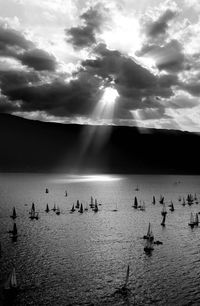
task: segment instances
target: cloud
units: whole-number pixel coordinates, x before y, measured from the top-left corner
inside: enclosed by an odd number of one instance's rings
[[[40,49],[33,49],[26,52],[25,52],[18,57],[21,61],[23,65],[26,65],[35,69],[36,70],[40,71],[45,70],[54,71],[56,67],[56,60],[54,56],[52,55],[51,55],[45,51]]]
[[[185,69],[185,57],[183,52],[183,48],[182,45],[176,40],[174,39],[169,42],[165,43],[161,46],[154,44],[149,44],[143,45],[142,49],[136,53],[139,56],[150,57],[154,59],[156,65],[159,70],[164,70],[170,72],[177,72]]]
[[[87,11],[83,13],[80,17],[83,23],[84,24],[79,26],[68,29],[65,30],[65,31],[67,38],[67,42],[72,43],[75,48],[89,47],[97,42],[96,38],[96,34],[101,32],[101,28],[106,21],[107,19],[108,10],[102,5],[97,3],[94,7],[90,7]]]

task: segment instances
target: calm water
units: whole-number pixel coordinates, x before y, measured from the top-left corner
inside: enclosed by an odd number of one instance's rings
[[[12,305],[117,305],[133,305],[135,296],[135,305],[200,305],[200,226],[192,230],[188,225],[191,212],[200,212],[200,206],[195,204],[183,207],[178,200],[179,196],[185,196],[189,193],[196,193],[200,201],[200,176],[153,176],[149,175],[121,176],[82,176],[76,177],[64,175],[0,174],[0,239],[2,247],[2,255],[0,259],[0,280],[2,285],[14,263],[21,288]],[[96,197],[101,204],[98,214],[90,210],[81,214],[77,212],[70,214],[71,205],[78,199],[86,206],[90,201],[91,196]],[[143,250],[144,244],[142,236],[146,234],[149,221],[152,223],[153,231],[156,240],[161,240],[163,245],[155,246],[151,256],[146,255]],[[161,213],[162,205],[157,202],[155,206],[151,204],[153,194],[158,200],[161,194],[165,195],[166,203],[172,200],[176,208],[173,213],[168,210],[165,228],[161,227]],[[127,298],[119,295],[113,295],[115,289],[123,283],[128,263],[130,266],[130,291]],[[12,242],[7,231],[13,228],[13,220],[9,217],[15,205],[18,216],[16,220],[19,236],[17,242]],[[131,207],[135,195],[142,201],[146,202],[146,211],[138,211]],[[29,220],[29,212],[33,201],[40,214],[40,220]],[[62,213],[58,216],[52,211],[48,214],[44,212],[47,202],[52,209],[54,203],[60,207]],[[45,187],[49,187],[49,194],[45,193]],[[137,184],[141,190],[135,192]],[[69,194],[65,198],[65,189]],[[117,206],[118,212],[113,211]]]

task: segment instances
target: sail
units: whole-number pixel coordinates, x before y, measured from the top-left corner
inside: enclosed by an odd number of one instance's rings
[[[17,217],[16,211],[14,206],[13,211],[13,216],[12,214],[13,218],[15,218]]]
[[[152,203],[155,204],[156,203],[155,196],[153,196],[153,200]]]
[[[14,223],[13,228],[13,235],[17,235],[17,228],[16,223]]]
[[[32,203],[32,207],[31,210],[34,211],[35,211],[35,205],[36,204]]]
[[[97,205],[97,199],[95,197],[95,205]]]
[[[14,267],[11,275],[10,283],[11,287],[12,288],[16,288],[17,287],[17,283],[16,274],[15,268]]]
[[[198,225],[199,221],[198,214],[196,212],[195,219],[195,224]]]
[[[194,224],[194,217],[192,211],[191,213],[190,220],[190,224]]]
[[[128,283],[129,279],[129,266],[128,264],[127,270],[126,277],[124,285],[124,287],[126,287]]]
[[[93,197],[91,195],[91,205],[95,204],[94,203]]]
[[[136,196],[135,195],[134,202],[134,206],[136,209],[138,205],[138,201]]]

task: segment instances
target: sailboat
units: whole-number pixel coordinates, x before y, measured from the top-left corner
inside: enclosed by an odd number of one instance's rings
[[[47,214],[50,210],[48,204],[46,206],[45,212],[47,212]]]
[[[83,204],[81,202],[80,208],[78,212],[81,213],[83,213]]]
[[[147,253],[152,253],[150,252],[155,249],[153,247],[153,242],[150,240],[148,238],[144,247],[144,251]]]
[[[164,204],[164,196],[161,195],[160,198],[159,202],[160,204]]]
[[[139,191],[139,189],[138,184],[135,189],[135,191]]]
[[[45,193],[49,193],[48,187],[47,189],[46,187]]]
[[[16,223],[14,223],[13,226],[13,230],[11,230],[8,232],[12,235],[9,236],[14,240],[12,241],[16,241],[18,236],[18,233]]]
[[[126,273],[125,281],[123,285],[119,288],[117,289],[115,293],[118,293],[123,295],[127,295],[127,294],[129,290],[127,287],[129,280],[130,270],[129,265],[128,265]]]
[[[35,205],[36,204],[32,203],[31,211],[35,211]]]
[[[57,215],[60,215],[60,209],[61,208],[57,207],[56,212]]]
[[[198,214],[196,212],[195,216],[194,225],[197,225],[198,227],[199,221]]]
[[[172,213],[175,209],[174,208],[173,202],[171,202],[170,206],[170,210]]]
[[[185,206],[186,204],[184,196],[183,199],[182,205]]]
[[[190,222],[188,224],[189,226],[194,227],[195,223],[193,213],[191,212],[190,218]]]
[[[153,197],[152,204],[156,205],[154,204],[156,204],[156,200],[154,195]]]
[[[80,207],[80,204],[78,199],[75,207],[78,208]]]
[[[15,219],[17,216],[15,207],[13,207],[13,211],[11,216],[9,216],[13,219]]]
[[[166,216],[167,212],[166,209],[165,204],[163,204],[163,208],[161,212],[162,217],[163,216]]]
[[[16,271],[14,266],[10,274],[9,275],[7,280],[4,285],[4,290],[8,291],[7,290],[10,292],[11,290],[12,292],[17,290],[19,287],[17,282]]]
[[[67,191],[65,191],[65,197],[69,196],[68,195]]]
[[[95,204],[95,205],[93,209],[94,212],[98,212],[99,208],[98,210],[98,205],[96,201]]]
[[[55,212],[56,210],[56,206],[54,202],[54,206],[52,210]]]
[[[151,224],[149,221],[148,231],[147,229],[147,233],[144,237],[143,235],[143,239],[146,239],[152,241],[154,240],[154,237],[151,226]]]
[[[71,209],[70,212],[72,213],[76,210],[74,206],[74,204],[73,204]]]
[[[138,207],[138,201],[136,195],[134,199],[134,204],[133,206],[136,210]]]
[[[93,208],[94,208],[94,200],[92,196],[91,195],[90,207]]]

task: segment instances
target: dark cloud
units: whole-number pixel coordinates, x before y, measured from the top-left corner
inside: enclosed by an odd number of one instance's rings
[[[147,36],[152,37],[154,37],[153,38],[158,36],[163,35],[167,32],[169,20],[170,22],[177,14],[177,12],[169,9],[167,9],[156,21],[150,22],[146,24],[146,32]]]
[[[65,83],[60,81],[55,81],[49,84],[45,84],[36,86],[29,86],[28,84],[24,84],[24,86],[13,88],[8,88],[4,89],[4,93],[10,100],[15,101],[21,101],[21,107],[20,111],[44,111],[50,114],[57,116],[82,116],[90,114],[95,109],[96,103],[100,98],[102,94],[101,90],[99,88],[101,84],[100,80],[98,78],[92,77],[85,72],[81,72],[78,79],[70,81],[69,83]]]
[[[56,67],[56,60],[54,56],[49,54],[45,51],[40,49],[34,49],[27,51],[20,55],[18,58],[21,60],[22,64],[26,65],[35,69],[36,70],[40,71],[45,70],[54,71]]]
[[[8,52],[8,56],[11,52],[11,54],[17,53],[17,51],[23,50],[27,50],[34,47],[34,44],[30,41],[26,39],[24,35],[13,29],[9,28],[5,28],[2,26],[0,26],[0,49],[1,55],[3,52],[5,56],[6,56]]]
[[[66,29],[65,32],[67,36],[67,41],[73,44],[74,47],[77,48],[88,47],[96,43],[96,33],[101,32],[101,27],[103,24],[107,19],[107,15],[108,11],[105,7],[100,4],[98,4],[93,7],[89,8],[86,12],[81,15],[80,17],[83,22],[82,26],[73,27],[69,29]]]
[[[159,45],[151,44],[147,44],[143,46],[141,50],[136,54],[139,56],[150,57],[154,59],[157,67],[160,70],[164,70],[170,72],[178,72],[185,69],[185,58],[182,45],[176,40],[171,40],[170,42],[165,44],[161,47]]]

